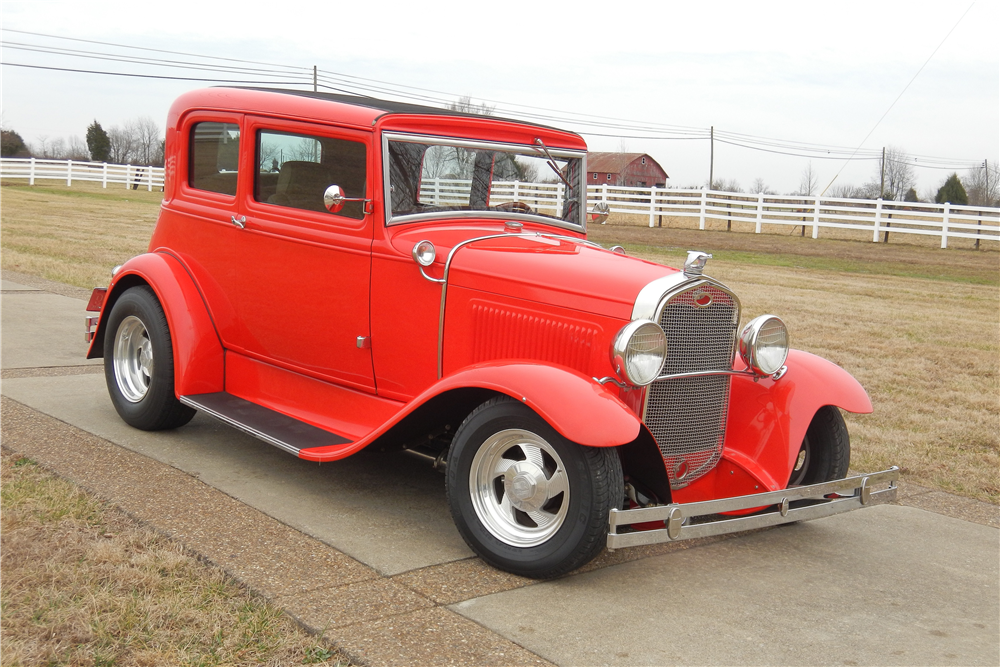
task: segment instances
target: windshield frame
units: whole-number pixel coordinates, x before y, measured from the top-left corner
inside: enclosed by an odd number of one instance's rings
[[[561,148],[546,146],[549,154],[554,158],[580,159],[578,192],[579,201],[577,208],[580,217],[576,222],[534,213],[520,213],[496,210],[461,210],[393,215],[390,170],[389,142],[398,142],[452,146],[493,151],[508,151],[545,158],[538,148],[529,144],[509,143],[449,136],[415,134],[396,132],[382,132],[382,167],[385,226],[391,226],[429,220],[481,218],[495,218],[499,220],[513,220],[528,221],[585,233],[587,210],[587,154],[585,150]],[[560,186],[565,187],[560,180]]]

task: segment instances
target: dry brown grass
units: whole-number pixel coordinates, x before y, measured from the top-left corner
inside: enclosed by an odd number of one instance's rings
[[[894,232],[891,225],[906,226],[906,217],[895,213],[895,218],[887,218],[882,222],[891,224],[887,230],[883,225],[880,235],[880,242],[884,237],[883,232],[889,231],[889,246],[898,245],[940,249],[940,236]],[[766,216],[762,225],[762,234],[812,239],[812,212],[806,212],[801,216],[804,220],[798,224],[768,223]],[[755,234],[756,218],[737,215],[730,220],[706,218],[705,231],[730,231],[737,234]],[[845,240],[871,243],[873,230],[820,227],[819,239]],[[699,217],[665,215],[654,218],[657,227],[681,230],[697,230],[700,224]],[[630,214],[618,213],[610,216],[606,226],[643,227],[648,228],[649,214]],[[976,244],[974,239],[948,237],[948,249],[973,249]],[[991,252],[1000,252],[1000,242],[981,239],[979,249]],[[985,220],[984,224],[997,224]],[[789,223],[794,219],[786,219]]]
[[[147,249],[151,232],[158,214],[162,193],[143,190],[102,189],[99,183],[78,183],[67,189],[66,184],[48,183],[31,187],[4,178],[0,192],[0,213],[2,217],[2,268],[43,277],[52,280],[81,287],[91,287],[108,284],[112,267]]]
[[[177,545],[25,459],[4,453],[0,465],[2,488],[2,665],[156,666],[163,665],[285,665],[319,662],[336,665],[339,655],[296,626],[281,610],[250,594],[219,570],[199,562]]]

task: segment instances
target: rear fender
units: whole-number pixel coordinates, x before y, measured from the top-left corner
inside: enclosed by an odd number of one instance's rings
[[[103,357],[107,321],[114,304],[124,291],[134,286],[145,284],[153,289],[165,313],[170,331],[174,358],[175,393],[179,396],[224,391],[224,358],[222,345],[207,307],[194,281],[180,261],[170,254],[159,252],[140,255],[127,261],[114,276],[101,310],[99,323],[87,354],[87,359]]]
[[[834,363],[805,352],[791,349],[786,362],[787,371],[778,381],[768,377],[757,381],[745,376],[733,376],[729,417],[727,425],[724,457],[742,468],[770,490],[784,489],[809,425],[817,411],[823,406],[832,405],[853,413],[871,413],[872,405],[868,395],[855,378]]]

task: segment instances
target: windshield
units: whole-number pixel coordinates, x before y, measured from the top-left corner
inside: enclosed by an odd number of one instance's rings
[[[584,152],[421,136],[387,135],[385,141],[386,201],[390,202],[388,222],[392,224],[428,217],[467,217],[469,212],[508,219],[543,219],[560,226],[578,228],[583,226],[584,196],[581,187]]]

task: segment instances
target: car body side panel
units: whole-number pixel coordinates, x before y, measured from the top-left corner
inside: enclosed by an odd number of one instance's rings
[[[164,311],[169,327],[174,358],[175,395],[218,392],[224,390],[224,362],[223,349],[213,321],[202,295],[188,271],[177,258],[165,252],[141,254],[125,263],[113,279],[104,303],[97,332],[87,356],[91,358],[102,356],[104,336],[115,334],[106,330],[106,322],[114,303],[124,290],[136,284],[147,283],[154,291]]]
[[[683,489],[675,490],[674,497],[677,502],[688,502],[785,488],[803,439],[813,417],[818,409],[829,404],[853,413],[871,413],[872,402],[857,380],[836,364],[806,352],[791,349],[786,364],[788,371],[778,380],[767,378],[756,381],[746,376],[734,376],[733,380],[723,460],[715,470]],[[739,483],[740,476],[745,476],[744,482]]]

